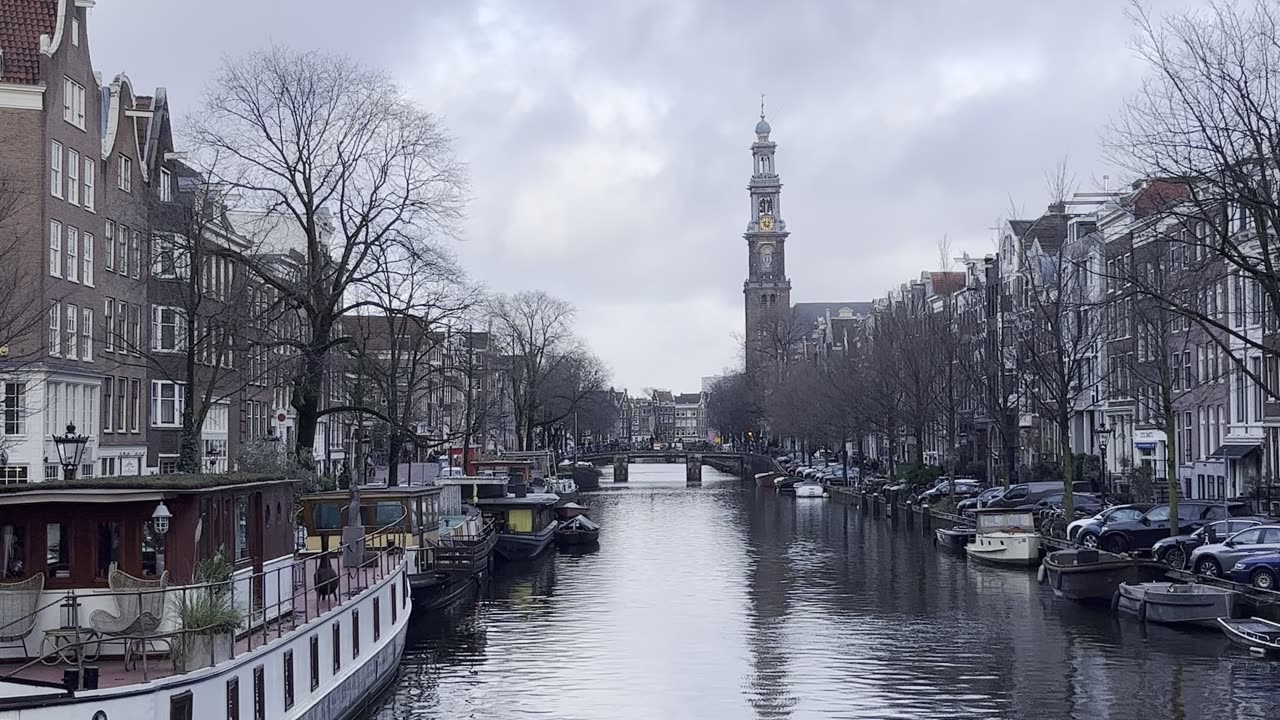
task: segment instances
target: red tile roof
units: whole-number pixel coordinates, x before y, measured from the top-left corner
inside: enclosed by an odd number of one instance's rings
[[[0,0],[0,49],[3,53],[3,75],[0,81],[24,84],[37,84],[40,80],[40,34],[54,35],[57,23],[57,0]]]

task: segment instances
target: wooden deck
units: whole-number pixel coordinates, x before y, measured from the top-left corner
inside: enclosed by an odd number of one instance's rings
[[[341,570],[337,559],[332,563],[339,572],[339,598],[319,598],[314,589],[314,575],[319,563],[315,557],[302,562],[303,576],[295,583],[292,595],[278,604],[258,609],[254,617],[252,630],[238,636],[233,655],[237,657],[262,647],[298,628],[309,624],[374,584],[384,576],[378,567]],[[168,635],[158,637],[149,646],[145,657],[139,657],[126,669],[123,640],[110,638],[86,643],[90,656],[100,653],[96,659],[82,662],[85,668],[97,667],[99,673],[98,688],[108,688],[148,682],[178,674],[168,650]],[[0,679],[9,678],[62,684],[65,671],[77,669],[77,662],[59,661],[51,665],[34,658],[25,664],[19,661],[0,661]],[[43,640],[39,628],[26,641],[32,652],[40,652]],[[180,589],[173,588],[175,597]]]

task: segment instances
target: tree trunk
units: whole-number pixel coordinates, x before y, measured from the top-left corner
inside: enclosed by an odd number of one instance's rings
[[[1063,499],[1063,508],[1067,523],[1071,522],[1074,517],[1074,500],[1073,496],[1074,474],[1074,464],[1072,458],[1069,435],[1069,415],[1066,409],[1067,404],[1063,403],[1058,413],[1057,423],[1059,435],[1058,443],[1061,460],[1064,492]]]
[[[394,487],[398,486],[398,468],[399,462],[403,448],[403,442],[399,431],[392,431],[388,437],[388,466],[387,487]]]
[[[1180,535],[1178,511],[1177,452],[1177,443],[1176,432],[1171,431],[1175,426],[1175,413],[1170,402],[1166,396],[1164,404],[1164,423],[1166,431],[1166,456],[1165,460],[1170,524],[1170,536]],[[1165,388],[1163,394],[1169,394]]]
[[[314,349],[319,342],[327,342],[327,332],[323,341],[318,338],[303,356],[303,367],[299,378],[292,390],[292,403],[297,415],[297,435],[294,452],[295,458],[303,467],[312,468],[314,464],[314,443],[318,425],[320,399],[323,386],[325,363],[325,353]]]

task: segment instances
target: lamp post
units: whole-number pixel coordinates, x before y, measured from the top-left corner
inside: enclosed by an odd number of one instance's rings
[[[1099,426],[1094,431],[1100,450],[1100,476],[1099,481],[1101,485],[1101,494],[1105,496],[1107,489],[1107,480],[1108,476],[1107,467],[1107,457],[1106,453],[1109,436],[1112,430],[1105,424],[1105,417]]]
[[[67,425],[66,432],[62,435],[53,435],[53,441],[57,450],[64,475],[64,479],[69,481],[74,480],[81,461],[84,449],[89,439],[88,437],[77,433],[75,425],[72,423]]]

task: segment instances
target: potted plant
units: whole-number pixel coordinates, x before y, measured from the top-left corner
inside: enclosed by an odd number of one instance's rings
[[[181,632],[174,640],[174,656],[178,672],[188,672],[210,666],[232,658],[234,653],[235,636],[244,616],[234,602],[233,567],[222,548],[215,555],[198,563],[193,578],[196,588],[183,591],[177,602],[177,613]]]

